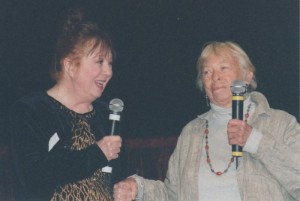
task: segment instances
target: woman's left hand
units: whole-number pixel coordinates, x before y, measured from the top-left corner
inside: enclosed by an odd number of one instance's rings
[[[100,140],[96,142],[99,147],[102,151],[106,157],[108,161],[118,158],[119,156],[120,150],[121,152],[122,141],[121,137],[117,135],[112,135],[114,136],[105,136]]]
[[[227,131],[229,144],[233,145],[234,144],[236,145],[243,146],[246,144],[247,140],[250,135],[252,131],[252,127],[245,122],[246,121],[235,119],[230,119],[227,126]]]

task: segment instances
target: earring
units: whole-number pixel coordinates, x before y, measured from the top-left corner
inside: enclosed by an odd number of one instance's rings
[[[246,94],[247,94],[252,91],[251,90],[250,84],[246,84],[246,88],[245,86],[246,90],[245,89]]]
[[[210,106],[209,102],[210,102],[208,97],[205,93],[205,97],[208,108]]]

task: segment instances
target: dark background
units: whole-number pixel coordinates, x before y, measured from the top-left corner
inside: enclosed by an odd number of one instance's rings
[[[177,136],[185,124],[200,114],[208,110],[204,97],[196,87],[195,82],[197,73],[195,67],[197,58],[204,43],[215,40],[220,41],[230,40],[239,43],[249,55],[257,69],[258,90],[266,95],[272,107],[285,110],[299,119],[299,0],[293,0],[216,0],[123,0],[91,1],[85,0],[83,5],[87,8],[92,16],[110,32],[114,40],[117,56],[114,66],[114,76],[102,97],[104,101],[108,102],[113,98],[121,98],[125,104],[125,109],[122,115],[122,137],[127,138],[143,138]],[[7,127],[9,108],[14,101],[24,95],[37,90],[45,90],[52,85],[48,73],[51,63],[56,36],[56,22],[61,13],[76,1],[56,0],[0,0],[0,63],[1,67],[0,76],[0,120],[1,132],[0,144],[8,143],[9,136]]]

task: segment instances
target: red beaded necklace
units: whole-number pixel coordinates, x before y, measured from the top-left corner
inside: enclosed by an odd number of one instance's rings
[[[231,165],[234,161],[234,157],[231,157],[231,158],[228,164],[226,169],[222,171],[215,171],[213,168],[210,157],[209,150],[208,139],[209,129],[209,123],[207,119],[205,123],[206,124],[206,128],[204,132],[205,136],[205,146],[206,156],[207,160],[206,160],[210,168],[211,172],[217,175],[218,176],[220,176],[228,171]],[[249,117],[249,113],[251,106],[251,104],[249,104],[249,105],[246,112],[244,116],[245,116],[245,120],[244,120],[246,123]]]

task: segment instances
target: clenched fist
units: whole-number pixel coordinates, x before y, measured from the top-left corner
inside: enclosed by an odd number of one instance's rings
[[[128,178],[114,185],[114,191],[113,196],[115,201],[131,201],[135,199],[138,192],[138,190],[137,183],[135,179],[131,177]]]
[[[240,146],[244,146],[246,144],[247,140],[251,133],[253,128],[244,121],[243,120],[231,119],[228,123],[227,129],[228,139],[229,144],[236,144]]]
[[[122,144],[122,140],[120,136],[115,135],[113,136],[106,136],[102,138],[102,139],[97,142],[97,144],[105,155],[108,161],[118,158],[119,154],[120,153]]]

